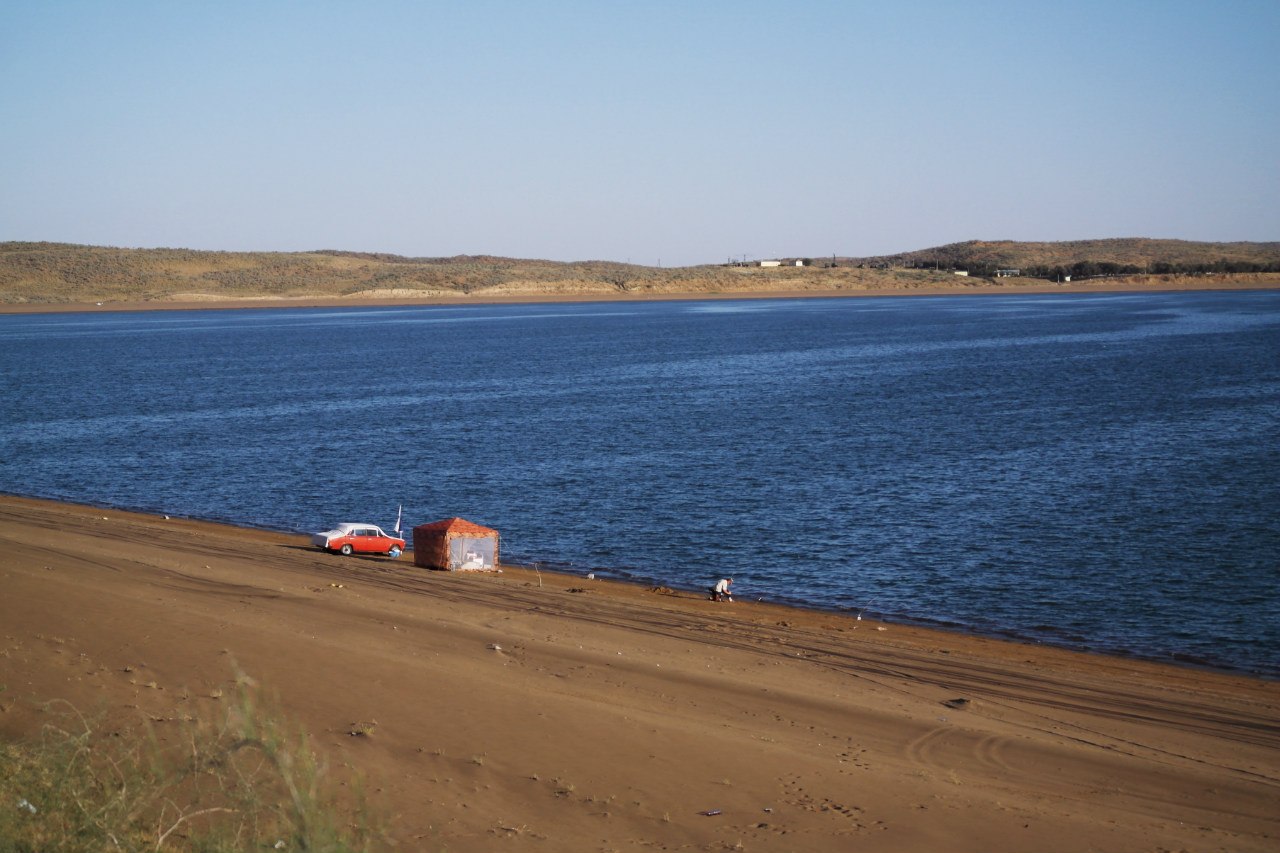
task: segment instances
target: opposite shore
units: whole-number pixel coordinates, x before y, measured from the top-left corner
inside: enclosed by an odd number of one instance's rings
[[[852,288],[810,287],[767,287],[737,290],[661,291],[480,291],[467,295],[424,294],[406,290],[388,292],[366,291],[348,296],[300,296],[283,298],[268,296],[233,298],[209,294],[193,294],[163,299],[80,302],[0,302],[0,314],[68,313],[173,310],[445,306],[595,302],[676,301],[927,296],[1118,293],[1149,293],[1199,291],[1280,290],[1280,274],[1211,276],[1153,276],[1064,283],[1010,279],[1006,285],[979,279],[967,279],[951,286],[915,282],[909,286],[878,285]]]

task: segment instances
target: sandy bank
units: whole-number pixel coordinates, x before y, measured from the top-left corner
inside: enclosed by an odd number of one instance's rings
[[[754,603],[714,604],[696,596],[517,570],[497,575],[452,575],[415,570],[407,560],[329,556],[308,547],[302,537],[0,496],[0,737],[27,735],[41,724],[38,702],[60,697],[130,725],[150,717],[161,737],[177,737],[165,721],[218,705],[232,679],[231,659],[278,693],[287,711],[310,729],[332,765],[350,764],[368,774],[405,850],[490,850],[1023,851],[1274,850],[1280,830],[1280,686],[1272,682],[909,628]],[[349,736],[359,722],[377,723],[368,737]]]
[[[977,279],[946,287],[878,287],[862,289],[784,289],[678,292],[572,292],[488,293],[481,291],[466,296],[433,294],[415,296],[399,291],[388,297],[368,291],[345,297],[310,297],[229,299],[213,295],[185,294],[178,298],[147,301],[126,301],[50,303],[0,303],[0,314],[64,313],[85,312],[168,310],[205,310],[261,308],[375,307],[610,302],[682,301],[758,299],[837,298],[900,296],[939,296],[1084,293],[1144,293],[1200,291],[1280,290],[1280,275],[1231,276],[1227,277],[1144,277],[1140,280],[1111,280],[1092,283],[1057,284],[1008,278],[1008,284],[994,284]]]

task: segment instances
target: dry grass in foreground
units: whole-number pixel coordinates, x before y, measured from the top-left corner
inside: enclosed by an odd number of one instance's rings
[[[115,732],[66,703],[52,703],[45,711],[49,718],[36,738],[24,743],[0,744],[0,834],[0,851],[204,851],[208,853],[265,849],[341,853],[384,849],[384,835],[357,794],[353,802],[340,801],[336,785],[310,747],[309,738],[261,703],[261,692],[242,676],[232,703],[226,703],[221,719],[187,719],[180,749],[165,749],[147,732]]]

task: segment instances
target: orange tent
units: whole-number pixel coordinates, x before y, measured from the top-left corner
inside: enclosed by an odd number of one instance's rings
[[[455,517],[417,526],[413,530],[414,562],[416,566],[453,571],[465,570],[492,571],[498,569],[499,543],[499,533],[495,530],[471,522],[461,518]]]

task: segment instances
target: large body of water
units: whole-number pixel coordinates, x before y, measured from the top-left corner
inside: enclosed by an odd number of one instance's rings
[[[733,575],[739,596],[837,608],[1071,646],[1280,674],[1280,292],[1118,295],[1029,295],[400,308],[214,311],[0,316],[0,491],[296,531],[318,530],[346,520],[391,524],[401,503],[407,526],[457,514],[502,530],[505,559],[688,588]]]

